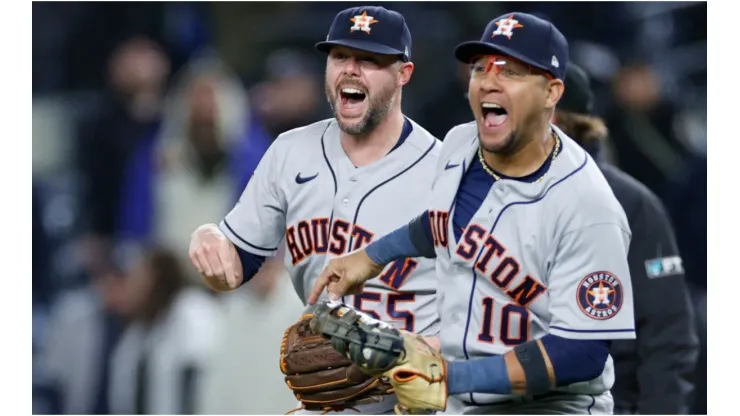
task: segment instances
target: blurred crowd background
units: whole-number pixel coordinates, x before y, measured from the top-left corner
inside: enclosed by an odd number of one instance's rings
[[[235,202],[267,147],[280,132],[331,116],[323,91],[324,55],[314,50],[313,44],[324,39],[336,12],[359,3],[270,2],[248,3],[49,3],[33,2],[33,283],[34,413],[131,414],[171,413],[174,403],[184,406],[184,413],[284,413],[296,405],[278,369],[278,350],[283,330],[299,317],[302,307],[280,262],[271,262],[253,282],[230,294],[217,295],[203,289],[186,259],[190,233],[203,222],[218,222]],[[441,139],[452,126],[469,121],[466,66],[456,64],[452,52],[456,43],[477,38],[489,20],[508,11],[526,11],[550,18],[569,39],[572,59],[590,73],[596,93],[596,113],[605,118],[610,130],[609,159],[661,196],[674,224],[696,308],[702,340],[706,346],[706,2],[517,3],[503,1],[468,3],[373,3],[403,12],[411,29],[416,72],[404,93],[404,112]],[[706,354],[699,359],[695,413],[706,413]]]

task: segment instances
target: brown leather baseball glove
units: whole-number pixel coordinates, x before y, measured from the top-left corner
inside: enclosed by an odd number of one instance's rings
[[[313,315],[307,312],[301,319],[286,330],[282,341],[280,357],[280,367],[288,386],[306,410],[315,410],[336,411],[382,401],[385,395],[393,393],[391,385],[379,376],[371,376],[362,371],[349,360],[341,355],[332,347],[330,339],[313,333],[309,324]]]

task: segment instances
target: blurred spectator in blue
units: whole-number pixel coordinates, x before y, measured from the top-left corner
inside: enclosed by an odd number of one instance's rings
[[[48,234],[44,226],[42,213],[43,207],[40,191],[35,183],[32,189],[32,261],[33,265],[32,272],[32,301],[34,308],[39,307],[45,308],[51,300],[51,283],[49,280],[50,273],[51,245]]]
[[[210,4],[199,2],[166,2],[164,7],[166,8],[166,23],[164,24],[165,36],[170,47],[174,70],[178,71],[200,51],[209,47],[212,41],[212,34],[209,22],[211,17],[210,10]]]
[[[86,180],[82,205],[87,209],[83,216],[88,219],[87,257],[90,269],[97,267],[96,261],[103,258],[112,237],[118,227],[118,211],[124,171],[131,155],[139,144],[158,129],[161,114],[163,97],[170,70],[168,58],[158,44],[146,38],[136,37],[122,43],[111,55],[108,68],[108,87],[99,101],[78,125],[77,161],[81,177]]]
[[[180,256],[187,256],[190,229],[205,221],[211,221],[224,215],[240,195],[254,167],[244,163],[245,154],[251,152],[249,110],[246,93],[239,80],[218,58],[208,53],[196,57],[177,75],[167,96],[161,128],[140,142],[126,167],[123,182],[118,234],[121,238],[155,242],[173,249]]]
[[[108,396],[111,414],[201,414],[203,381],[209,374],[216,358],[215,353],[222,336],[222,312],[215,298],[205,291],[189,286],[178,258],[172,251],[150,246],[142,247],[138,257],[128,274],[122,292],[126,314],[129,324],[121,337],[112,354]]]
[[[279,49],[267,55],[265,67],[265,81],[254,86],[249,92],[250,100],[254,109],[253,115],[273,140],[280,134],[297,127],[306,125],[331,116],[327,109],[322,110],[321,105],[324,101],[323,80],[323,74],[316,63],[316,57],[291,49]]]

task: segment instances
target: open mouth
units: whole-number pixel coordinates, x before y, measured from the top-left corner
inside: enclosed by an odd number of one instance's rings
[[[503,125],[508,119],[508,114],[507,110],[500,105],[496,103],[489,102],[485,102],[480,105],[482,106],[483,122],[486,127],[493,128]]]
[[[357,105],[361,103],[365,100],[366,96],[365,92],[359,89],[350,87],[345,87],[340,90],[340,94],[342,105],[351,107]]]

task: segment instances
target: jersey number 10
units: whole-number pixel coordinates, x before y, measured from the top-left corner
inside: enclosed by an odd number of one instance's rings
[[[528,341],[529,335],[529,311],[524,307],[513,303],[509,303],[499,309],[497,316],[494,316],[494,299],[490,297],[485,297],[482,302],[483,310],[483,317],[481,327],[481,331],[478,337],[479,341],[487,343],[494,343],[496,340],[493,334],[495,328],[492,324],[494,319],[501,319],[498,325],[499,331],[499,340],[505,345],[509,346],[518,345]],[[518,322],[512,322],[516,317]],[[511,330],[515,330],[513,334]]]

